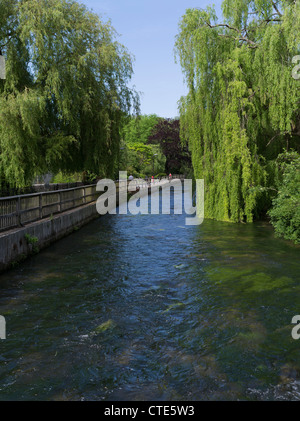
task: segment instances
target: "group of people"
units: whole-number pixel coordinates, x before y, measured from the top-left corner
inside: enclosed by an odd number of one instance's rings
[[[134,179],[133,175],[130,175],[129,177],[129,181],[135,180]],[[172,180],[172,175],[170,172],[169,176],[169,180]],[[154,180],[154,176],[152,176],[152,183]]]

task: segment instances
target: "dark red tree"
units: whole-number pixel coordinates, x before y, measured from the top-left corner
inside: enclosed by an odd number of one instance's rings
[[[180,121],[177,119],[160,119],[156,126],[154,128],[153,133],[148,139],[148,144],[159,144],[161,147],[163,152],[166,157],[166,173],[178,174],[183,166],[191,166],[191,156],[189,152],[187,147],[183,146],[180,139]]]

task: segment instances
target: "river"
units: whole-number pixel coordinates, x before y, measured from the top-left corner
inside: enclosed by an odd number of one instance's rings
[[[0,314],[5,316],[7,324],[7,340],[0,341],[0,400],[96,400],[100,401],[149,400],[300,400],[300,341],[292,338],[292,318],[300,313],[299,247],[289,242],[275,238],[273,230],[267,223],[242,224],[238,225],[207,220],[200,226],[185,227],[185,215],[107,215],[96,220],[75,233],[51,246],[18,267],[0,276]]]

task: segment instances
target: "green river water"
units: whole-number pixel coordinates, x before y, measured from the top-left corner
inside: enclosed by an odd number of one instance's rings
[[[292,338],[292,318],[300,313],[299,247],[275,237],[272,228],[266,223],[237,225],[205,220],[201,226],[185,227],[184,215],[108,216],[96,220],[77,232],[53,245],[15,269],[0,275],[0,314],[5,316],[7,324],[7,340],[0,341],[0,400],[162,400],[300,400],[300,341]]]

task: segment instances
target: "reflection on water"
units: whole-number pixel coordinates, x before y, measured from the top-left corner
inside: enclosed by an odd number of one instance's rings
[[[202,226],[185,227],[185,216],[175,215],[146,216],[105,216],[47,249],[18,268],[0,276],[0,312],[7,320],[7,341],[0,341],[0,400],[291,400],[300,400],[300,342],[291,339],[292,317],[300,312],[299,247],[274,237],[272,229],[266,224],[236,225],[206,220]]]

